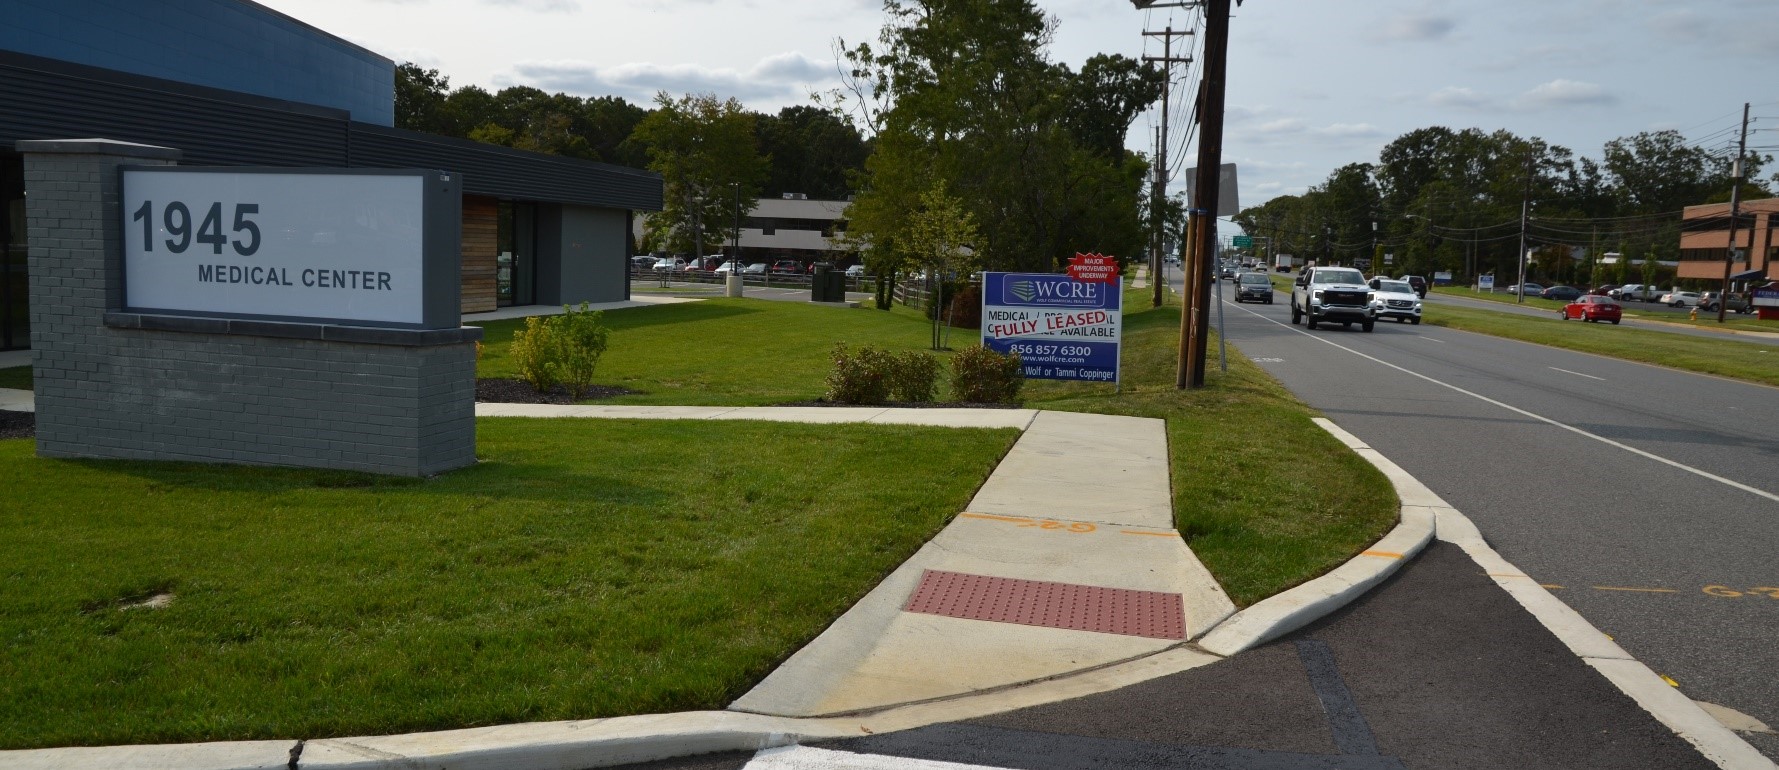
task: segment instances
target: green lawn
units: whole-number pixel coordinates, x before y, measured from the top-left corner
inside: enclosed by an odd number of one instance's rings
[[[32,369],[29,365],[20,367],[0,368],[0,388],[32,390]]]
[[[1729,312],[1724,323],[1718,324],[1715,311],[1701,311],[1698,321],[1692,320],[1685,314],[1664,312],[1654,309],[1655,305],[1639,302],[1620,303],[1625,313],[1625,317],[1709,328],[1722,328],[1779,333],[1779,324],[1759,321],[1753,314],[1742,315]],[[1516,296],[1504,292],[1480,293],[1461,287],[1436,287],[1431,290],[1437,294],[1512,305],[1516,303]],[[1549,311],[1552,317],[1568,303],[1529,296],[1524,303],[1525,307]]]
[[[723,707],[821,630],[960,511],[1016,436],[1015,432],[857,425],[509,419],[479,420],[478,466],[422,481],[337,472],[141,462],[36,459],[30,440],[0,441],[0,484],[7,501],[0,529],[0,750],[45,746],[341,736]],[[123,608],[162,591],[175,597],[165,609]]]
[[[1771,344],[1753,344],[1742,340],[1709,338],[1619,325],[1586,323],[1560,320],[1553,311],[1547,318],[1443,305],[1428,305],[1424,311],[1425,323],[1569,349],[1770,385],[1779,385],[1779,340]]]

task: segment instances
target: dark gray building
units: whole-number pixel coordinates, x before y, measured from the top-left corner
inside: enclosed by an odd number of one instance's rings
[[[651,172],[528,152],[392,128],[394,63],[389,59],[247,0],[9,0],[0,7],[0,219],[0,349],[29,347],[23,165],[13,149],[19,139],[103,138],[179,149],[185,165],[444,169],[463,178],[463,311],[473,313],[508,305],[602,302],[628,298],[627,259],[632,252],[631,225],[635,213],[661,210],[662,180]]]

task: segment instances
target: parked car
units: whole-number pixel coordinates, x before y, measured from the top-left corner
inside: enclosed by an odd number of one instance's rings
[[[647,270],[652,268],[657,261],[656,257],[645,255],[631,257],[631,265],[633,270]]]
[[[683,271],[687,265],[686,260],[676,257],[664,257],[656,260],[652,267],[655,272],[674,272]]]
[[[1661,296],[1658,301],[1662,304],[1677,308],[1681,307],[1696,306],[1701,298],[1700,293],[1688,291],[1674,291]]]
[[[1731,312],[1746,314],[1753,311],[1745,295],[1732,292],[1729,296],[1726,303],[1727,309]],[[1701,295],[1698,306],[1702,311],[1716,311],[1718,307],[1718,292],[1706,292]]]
[[[741,271],[741,275],[765,275],[768,271],[768,264],[761,262],[747,264]]]
[[[1661,292],[1658,288],[1650,285],[1636,284],[1627,284],[1609,293],[1610,296],[1623,302],[1634,301],[1654,301],[1660,296]]]
[[[1517,294],[1523,296],[1536,296],[1542,293],[1544,287],[1538,284],[1528,282],[1517,286],[1509,286],[1507,291],[1511,294]]]
[[[1620,286],[1616,284],[1603,284],[1588,291],[1589,294],[1596,294],[1608,296],[1615,296],[1614,293]]]
[[[1263,302],[1270,305],[1273,301],[1273,290],[1269,274],[1262,272],[1242,272],[1236,278],[1236,300],[1238,304],[1249,300]]]
[[[770,269],[771,273],[782,275],[799,275],[804,273],[801,263],[794,259],[779,259],[774,262]]]
[[[713,271],[716,275],[726,275],[744,268],[735,260],[728,260],[717,266]]]
[[[1571,301],[1583,295],[1583,292],[1579,289],[1568,286],[1559,285],[1544,289],[1539,295],[1541,298],[1550,300]]]
[[[1422,276],[1410,275],[1404,275],[1397,279],[1407,283],[1412,287],[1413,291],[1419,298],[1424,299],[1428,291],[1428,284]]]
[[[1371,287],[1370,300],[1378,318],[1394,318],[1398,323],[1406,321],[1417,325],[1421,323],[1422,297],[1407,280],[1394,280],[1380,277],[1368,282]]]
[[[1609,296],[1598,294],[1586,294],[1578,297],[1568,303],[1558,313],[1563,320],[1578,319],[1587,322],[1608,321],[1615,325],[1619,324],[1622,316],[1622,308]]]
[[[846,277],[850,279],[856,279],[865,276],[865,266],[861,264],[855,264],[846,268],[845,273]]]

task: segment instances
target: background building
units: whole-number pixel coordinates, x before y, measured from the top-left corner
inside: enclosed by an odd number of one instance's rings
[[[1724,261],[1730,240],[1730,204],[1718,203],[1684,208],[1677,278],[1722,280]],[[1779,243],[1775,239],[1775,229],[1779,229],[1779,197],[1740,202],[1740,223],[1736,227],[1736,246],[1742,257],[1732,265],[1732,274],[1758,272],[1757,276],[1745,277],[1738,280],[1779,280],[1779,270],[1775,270],[1775,261],[1779,259]]]
[[[0,239],[0,349],[29,347],[23,166],[13,146],[27,139],[103,138],[179,149],[185,165],[443,169],[463,176],[462,307],[467,314],[512,305],[613,301],[629,297],[626,270],[634,213],[661,210],[662,180],[651,172],[394,129],[394,61],[247,0],[7,0],[0,28]]]

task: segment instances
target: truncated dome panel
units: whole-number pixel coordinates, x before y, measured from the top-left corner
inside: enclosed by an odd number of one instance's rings
[[[1054,582],[1012,579],[926,569],[917,588],[905,606],[904,611],[960,618],[1155,638],[1185,639],[1183,602],[1180,594],[1109,588]]]

